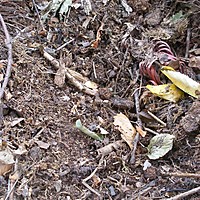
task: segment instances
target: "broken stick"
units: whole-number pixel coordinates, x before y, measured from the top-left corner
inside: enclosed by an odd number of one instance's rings
[[[94,88],[90,88],[85,85],[88,81],[89,83],[89,79],[83,76],[79,73],[75,71],[70,69],[66,66],[65,67],[65,75],[71,83],[73,85],[81,91],[87,94],[94,96],[97,94],[98,90],[99,89]],[[40,51],[45,58],[50,61],[53,66],[58,69],[60,68],[60,62],[57,60],[55,58],[45,51],[43,47],[42,48],[41,46]],[[61,62],[62,64],[64,63],[62,62]]]

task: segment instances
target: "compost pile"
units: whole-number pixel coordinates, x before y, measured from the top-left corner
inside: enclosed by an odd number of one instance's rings
[[[54,0],[50,1],[32,0],[27,1],[19,0],[1,0],[0,7],[0,39],[1,43],[0,52],[0,79],[1,83],[0,96],[0,199],[73,199],[111,199],[115,200],[128,199],[138,199],[142,200],[157,199],[185,199],[198,200],[200,195],[200,45],[200,32],[199,28],[200,12],[200,3],[196,0],[190,1],[168,0],[137,0],[133,1],[125,0],[118,1],[108,0],[97,1],[87,0]]]

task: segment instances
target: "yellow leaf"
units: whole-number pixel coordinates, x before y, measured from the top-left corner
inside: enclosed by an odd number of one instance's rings
[[[186,93],[187,93],[192,96],[196,98],[198,98],[198,94],[200,93],[200,84],[187,76],[187,75],[181,73],[176,71],[171,70],[169,67],[164,66],[163,68],[162,66],[161,72],[169,78],[173,83],[175,85]]]
[[[114,121],[113,123],[116,127],[122,134],[121,136],[123,140],[125,140],[127,144],[128,144],[131,149],[133,148],[133,141],[136,134],[136,130],[135,129],[132,125],[130,121],[124,114],[121,113],[114,116]]]
[[[162,85],[155,86],[151,85],[147,85],[146,88],[150,90],[154,95],[159,96],[159,97],[164,99],[167,100],[174,102],[176,102],[185,95],[184,94],[184,93],[173,84],[164,84]]]
[[[164,66],[163,65],[162,70],[168,70],[175,71],[175,69],[169,66]]]

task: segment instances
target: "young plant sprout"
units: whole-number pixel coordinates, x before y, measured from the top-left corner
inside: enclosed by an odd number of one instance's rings
[[[152,58],[151,60],[147,59],[139,63],[139,67],[141,75],[148,77],[150,80],[154,85],[158,85],[162,83],[161,82],[159,74],[159,69],[155,66],[160,66],[158,65],[165,66],[170,66],[174,68],[176,70],[178,70],[183,73],[184,71],[185,66],[185,62],[179,58],[175,56],[170,47],[166,42],[162,41],[158,40],[160,41],[156,41],[152,51],[153,51]]]

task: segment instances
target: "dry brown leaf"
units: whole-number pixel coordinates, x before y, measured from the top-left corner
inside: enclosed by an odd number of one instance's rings
[[[125,140],[127,144],[128,144],[131,149],[133,148],[133,141],[136,134],[136,130],[135,129],[132,125],[130,121],[124,114],[121,113],[114,116],[114,123],[113,123],[116,127],[122,134],[121,136],[123,140]]]
[[[5,164],[1,162],[0,163],[0,176],[2,176],[8,173],[12,168],[13,164]]]
[[[6,149],[1,151],[0,152],[0,176],[1,176],[9,172],[11,169],[14,163],[15,163],[13,154],[12,154],[10,150]]]
[[[96,187],[94,188],[98,187],[101,182],[100,176],[99,178],[95,173],[92,177],[93,183],[92,182],[92,187]]]
[[[14,181],[19,179],[21,175],[20,170],[16,170],[13,174],[9,175],[9,179],[11,180],[15,180]]]
[[[62,65],[58,70],[55,76],[54,81],[55,84],[60,87],[63,87],[65,83],[65,69]]]
[[[1,70],[4,66],[4,65],[0,60],[0,68]]]
[[[189,67],[198,69],[199,71],[200,69],[200,56],[192,56],[189,60]]]
[[[98,48],[99,43],[101,40],[101,32],[103,31],[104,23],[102,23],[97,32],[95,41],[92,42],[91,46],[94,48]]]
[[[0,151],[5,150],[7,147],[7,142],[4,140],[0,139]]]

